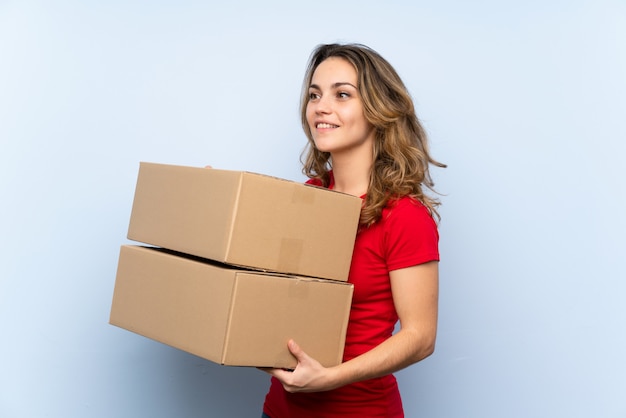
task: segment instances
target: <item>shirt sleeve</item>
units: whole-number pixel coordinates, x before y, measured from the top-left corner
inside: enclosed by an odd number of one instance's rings
[[[438,245],[439,237],[436,223],[425,206],[414,199],[406,197],[396,202],[387,213],[383,213],[385,225],[384,244],[387,267],[389,271],[410,267],[432,261],[439,261],[439,254]]]

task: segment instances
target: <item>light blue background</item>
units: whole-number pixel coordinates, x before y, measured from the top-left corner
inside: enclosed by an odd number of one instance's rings
[[[139,161],[249,170],[301,181],[298,158],[305,141],[299,125],[298,103],[301,80],[309,53],[318,42],[358,41],[377,49],[397,68],[415,98],[417,109],[431,137],[433,155],[450,166],[433,172],[443,199],[440,325],[437,351],[431,358],[398,374],[408,417],[626,417],[626,267],[625,143],[626,139],[626,2],[619,0],[525,1],[363,1],[268,2],[0,0],[0,417],[258,417],[268,378],[256,369],[222,367],[107,324],[119,249],[126,235]]]

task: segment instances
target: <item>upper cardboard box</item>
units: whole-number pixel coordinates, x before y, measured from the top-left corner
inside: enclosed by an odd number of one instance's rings
[[[286,346],[291,337],[309,354],[328,367],[341,363],[353,289],[352,284],[335,281],[242,270],[226,265],[169,252],[168,250],[124,245],[121,249],[109,323],[221,364],[236,366],[276,367],[294,368],[297,362]]]
[[[230,264],[271,271],[343,281],[347,280],[361,206],[361,199],[353,196],[263,175],[246,172],[148,163],[143,162],[140,166],[128,234],[129,239]]]

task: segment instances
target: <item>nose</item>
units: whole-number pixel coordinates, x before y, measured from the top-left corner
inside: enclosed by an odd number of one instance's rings
[[[318,99],[314,104],[315,108],[315,113],[318,114],[328,114],[332,112],[332,104],[330,98],[326,95],[324,95]]]

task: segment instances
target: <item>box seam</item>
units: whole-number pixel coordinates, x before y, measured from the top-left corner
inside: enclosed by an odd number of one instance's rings
[[[228,309],[227,322],[225,330],[225,334],[223,340],[221,358],[221,364],[224,365],[226,364],[226,357],[228,350],[229,340],[231,332],[232,320],[235,303],[235,299],[236,291],[239,280],[239,276],[238,272],[234,272],[234,278],[233,283],[231,288],[230,303]]]
[[[224,258],[226,261],[230,259],[230,255],[235,227],[238,216],[238,208],[242,193],[243,174],[239,173],[235,200],[233,204],[233,209],[232,213],[233,215],[230,220],[230,224],[228,227],[228,232],[226,246],[226,250],[224,256]]]
[[[348,326],[350,313],[352,306],[354,295],[354,284],[348,283],[350,285],[349,290],[350,297],[350,301],[345,308],[344,313],[344,324],[339,341],[340,341],[341,350],[338,350],[337,361],[338,365],[343,362],[343,358],[345,351],[345,342],[347,335],[347,328]]]

